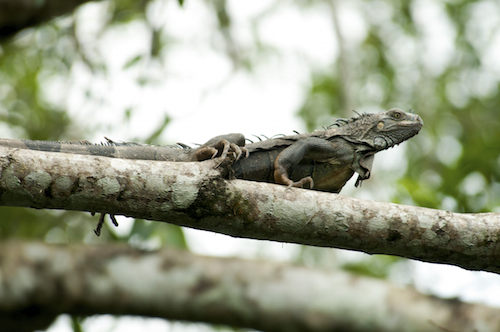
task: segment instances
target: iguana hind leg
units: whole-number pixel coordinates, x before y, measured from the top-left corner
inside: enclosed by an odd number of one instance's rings
[[[294,181],[289,178],[289,171],[295,166],[304,158],[308,158],[319,161],[324,161],[334,156],[338,149],[330,142],[324,139],[314,137],[310,137],[300,140],[299,140],[282,151],[276,158],[274,162],[274,178],[276,183],[287,185],[289,187],[302,187],[309,182],[310,188],[313,188],[314,184],[313,178],[310,176],[304,177],[298,181]]]

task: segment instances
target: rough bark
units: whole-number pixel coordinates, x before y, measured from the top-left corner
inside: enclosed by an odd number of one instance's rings
[[[0,0],[0,39],[10,36],[25,28],[33,26],[47,21],[55,17],[71,13],[78,5],[91,0]]]
[[[6,332],[5,319],[19,314],[29,308],[45,314],[68,313],[79,315],[106,313],[121,315],[145,315],[177,320],[201,321],[262,330],[291,332],[298,331],[387,331],[500,331],[500,310],[423,295],[410,288],[395,287],[384,281],[354,276],[338,271],[330,272],[272,262],[237,259],[203,257],[180,251],[164,250],[153,252],[142,252],[123,245],[89,246],[58,246],[35,243],[8,242],[0,244],[1,277],[0,290],[0,324]]]
[[[0,205],[101,212],[166,222],[178,225],[217,232],[233,236],[356,250],[370,253],[390,254],[424,261],[457,265],[467,269],[500,272],[500,213],[465,214],[351,198],[341,195],[294,188],[288,189],[279,185],[239,180],[225,180],[220,173],[226,173],[224,167],[213,169],[217,161],[198,163],[176,163],[122,159],[0,148]]]

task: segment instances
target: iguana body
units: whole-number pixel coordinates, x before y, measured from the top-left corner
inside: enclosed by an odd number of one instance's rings
[[[338,193],[355,172],[359,174],[356,186],[363,180],[369,179],[375,153],[398,144],[417,134],[424,124],[418,115],[407,113],[396,108],[376,114],[363,114],[350,119],[340,119],[324,130],[309,133],[270,139],[246,145],[243,134],[233,134],[217,136],[195,150],[182,145],[178,148],[130,143],[117,143],[109,140],[104,144],[93,144],[86,142],[58,142],[0,139],[0,146],[56,152],[92,155],[128,159],[136,159],[185,162],[192,161],[200,161],[233,153],[237,157],[232,166],[236,178],[277,183],[298,187],[308,183],[315,189]]]

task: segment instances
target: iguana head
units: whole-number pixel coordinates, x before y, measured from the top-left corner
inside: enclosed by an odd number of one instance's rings
[[[348,120],[343,120],[337,121],[334,125],[341,127],[343,132],[342,135],[346,140],[356,143],[360,143],[369,146],[376,151],[383,150],[396,145],[414,136],[419,132],[423,125],[422,119],[417,115],[412,113],[408,113],[396,108],[387,111],[373,114],[362,114],[357,117],[352,118]]]
[[[393,108],[388,111],[379,113],[376,114],[378,118],[370,130],[365,134],[363,138],[368,140],[368,144],[373,146],[377,150],[383,150],[398,144],[418,134],[423,125],[422,119],[417,114],[407,113],[397,108]]]

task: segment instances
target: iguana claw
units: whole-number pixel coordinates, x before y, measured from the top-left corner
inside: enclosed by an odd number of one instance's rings
[[[221,158],[221,162],[216,165],[216,169],[225,159],[226,161],[228,154],[232,154],[234,161],[238,161],[243,154],[246,159],[249,155],[248,149],[235,143],[231,142],[227,139],[221,138],[219,141],[200,147],[196,153],[195,157],[197,161],[202,161],[212,159],[219,157]]]
[[[104,223],[104,219],[106,215],[106,213],[101,213],[99,219],[98,223],[95,230],[94,231],[97,236],[100,236],[102,227]],[[114,226],[118,227],[118,223],[114,215],[113,214],[109,214],[111,220],[114,225]],[[93,211],[92,213],[91,211],[92,216],[94,215]]]
[[[296,182],[290,181],[292,182],[288,184],[287,189],[294,187],[297,187],[302,188],[304,184],[309,183],[310,187],[308,188],[312,189],[314,185],[314,182],[312,178],[308,176],[309,177],[305,177],[300,180]]]
[[[233,151],[233,154],[235,158],[235,161],[238,161],[241,157],[244,153],[244,155],[246,159],[249,155],[247,148],[238,146],[237,144],[231,143],[230,142],[230,147]]]

